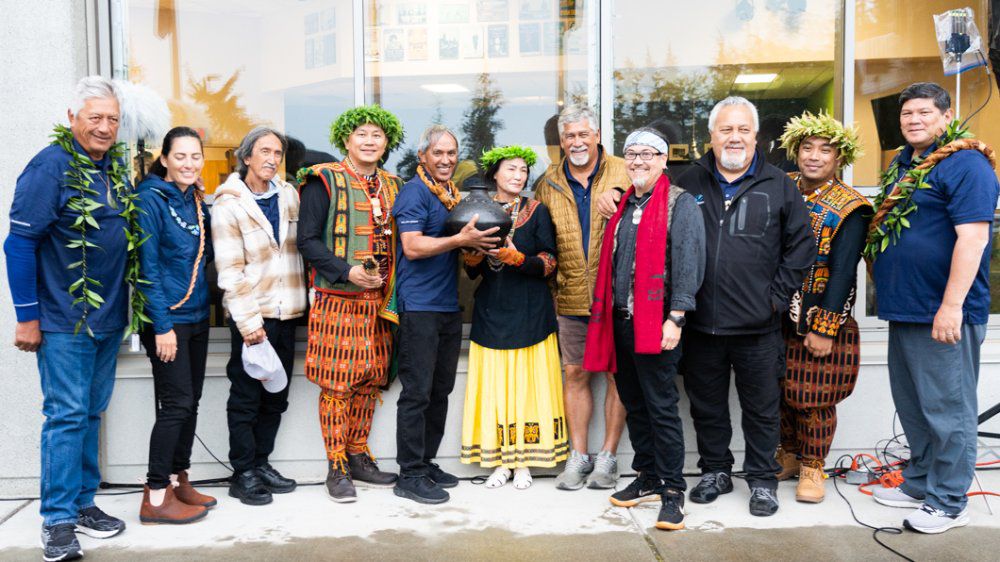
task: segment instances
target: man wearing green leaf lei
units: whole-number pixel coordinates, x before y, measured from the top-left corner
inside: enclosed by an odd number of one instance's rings
[[[926,533],[940,533],[969,523],[966,494],[973,480],[977,441],[977,386],[981,347],[990,313],[989,260],[991,253],[991,229],[1000,187],[994,172],[993,151],[953,121],[950,95],[936,83],[917,83],[906,88],[900,96],[900,125],[907,144],[893,162],[886,177],[870,231],[867,251],[876,287],[878,317],[889,322],[888,364],[892,397],[912,454],[902,473],[904,480],[897,488],[875,488],[873,498],[881,504],[913,509],[902,523],[909,529]]]
[[[11,232],[4,245],[10,286],[17,316],[14,344],[22,351],[37,352],[45,418],[41,438],[41,506],[45,559],[62,559],[80,553],[74,530],[103,539],[123,531],[124,523],[94,506],[94,496],[101,479],[98,468],[98,437],[100,418],[110,399],[115,377],[117,353],[128,322],[130,298],[136,310],[133,322],[141,321],[142,294],[137,291],[130,297],[129,285],[138,283],[136,216],[134,195],[126,177],[122,144],[116,144],[120,118],[117,86],[99,75],[81,79],[68,112],[69,127],[57,125],[52,144],[34,156],[18,179],[10,214]]]

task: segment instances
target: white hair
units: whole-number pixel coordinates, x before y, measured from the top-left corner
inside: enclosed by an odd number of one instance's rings
[[[450,135],[455,141],[457,146],[458,142],[457,136],[446,126],[439,124],[434,124],[423,131],[419,138],[417,146],[417,151],[422,154],[426,152],[431,146],[436,145],[439,140],[445,135]]]
[[[73,98],[70,104],[69,109],[75,116],[84,106],[87,100],[92,99],[108,99],[112,98],[119,102],[121,93],[115,83],[102,76],[96,75],[83,77],[76,85]]]
[[[755,133],[759,130],[759,118],[757,109],[753,103],[743,97],[737,96],[730,96],[718,102],[712,109],[709,116],[708,127],[710,132],[714,131],[717,117],[723,107],[732,106],[743,106],[749,108],[751,113]]]
[[[595,112],[589,106],[583,105],[570,105],[562,110],[557,121],[557,129],[560,136],[562,135],[566,124],[577,123],[586,120],[591,130],[596,133],[598,130],[598,120]]]

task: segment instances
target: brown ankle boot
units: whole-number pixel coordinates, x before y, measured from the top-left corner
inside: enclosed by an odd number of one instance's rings
[[[824,472],[820,461],[818,462],[802,463],[799,475],[799,481],[796,490],[796,500],[800,502],[811,503],[818,503],[822,502],[825,496],[825,491]]]
[[[190,483],[186,470],[177,472],[177,478],[178,484],[174,489],[174,493],[177,499],[186,504],[210,508],[217,505],[217,501],[214,497],[200,493]]]
[[[150,500],[150,490],[148,486],[144,487],[143,499],[140,512],[140,521],[144,524],[184,524],[196,521],[206,516],[207,507],[188,505],[178,500],[174,493],[173,486],[169,485],[165,489],[164,500],[160,506],[153,506]]]
[[[777,480],[782,481],[789,479],[798,474],[799,474],[800,462],[795,453],[789,452],[780,447],[777,450],[775,457],[781,468],[777,476]]]

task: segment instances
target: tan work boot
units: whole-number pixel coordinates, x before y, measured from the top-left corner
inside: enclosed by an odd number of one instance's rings
[[[217,505],[217,501],[214,497],[200,493],[192,486],[189,480],[187,470],[177,472],[177,486],[174,487],[174,493],[177,499],[186,504],[206,507],[210,508]]]
[[[822,467],[816,467],[818,463],[805,463],[801,464],[799,476],[799,481],[796,490],[796,500],[800,502],[811,503],[818,503],[822,502],[825,496],[825,491],[824,472]]]
[[[800,461],[795,453],[789,452],[780,447],[776,451],[775,457],[781,468],[780,472],[777,475],[777,480],[782,481],[789,479],[799,474],[800,468]]]
[[[165,489],[165,496],[160,506],[154,506],[150,500],[150,490],[147,485],[144,489],[144,493],[140,511],[140,520],[142,524],[182,524],[191,523],[205,517],[208,508],[185,504],[176,498],[173,486],[169,485]]]

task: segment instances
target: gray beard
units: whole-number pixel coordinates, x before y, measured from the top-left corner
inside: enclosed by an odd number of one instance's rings
[[[632,180],[632,182],[633,186],[639,189],[644,189],[648,182],[648,176],[647,178],[637,179]]]
[[[582,166],[586,165],[589,161],[589,153],[584,152],[578,155],[571,153],[568,156],[571,163],[575,166]]]
[[[747,151],[744,148],[738,158],[730,157],[728,152],[723,149],[721,157],[719,160],[720,165],[725,169],[731,171],[737,171],[743,168],[746,162]]]

